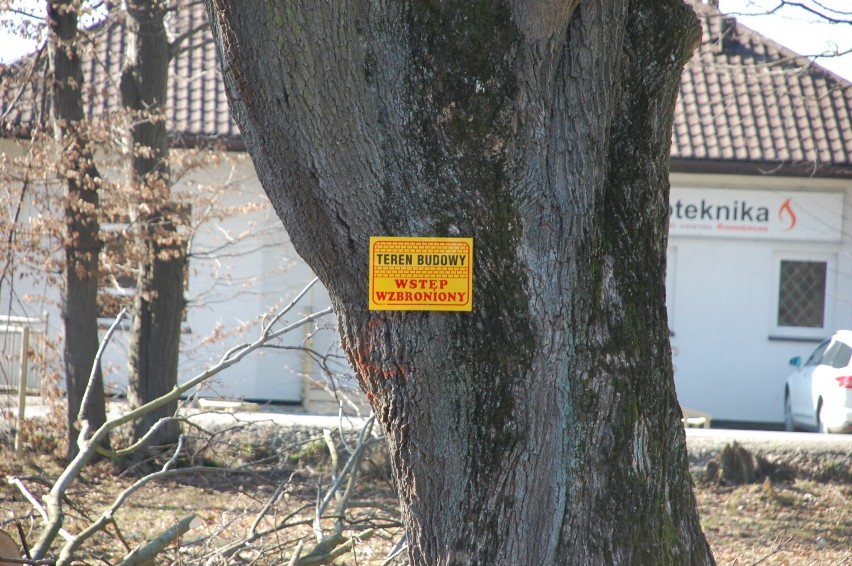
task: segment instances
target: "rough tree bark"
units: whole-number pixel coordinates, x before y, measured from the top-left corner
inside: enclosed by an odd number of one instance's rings
[[[100,175],[93,162],[93,150],[86,131],[87,124],[83,109],[82,89],[84,82],[82,69],[80,39],[78,31],[78,3],[71,0],[52,0],[47,3],[50,31],[50,59],[53,78],[52,87],[56,135],[62,149],[62,168],[66,189],[65,216],[66,226],[65,249],[64,290],[62,313],[65,333],[64,362],[66,377],[68,459],[76,455],[79,430],[76,421],[92,369],[99,343],[97,322],[98,308],[98,270],[101,245],[99,230],[98,213]],[[83,416],[95,430],[106,421],[103,383],[100,368],[96,368],[96,378]]]
[[[129,378],[128,399],[136,407],[170,392],[177,382],[181,322],[184,309],[184,273],[186,257],[184,243],[178,231],[179,211],[170,196],[169,146],[165,118],[165,108],[171,49],[165,27],[166,3],[158,0],[129,0],[126,5],[131,40],[120,86],[124,106],[133,113],[130,136],[132,141],[131,176],[139,203],[131,216],[138,231],[138,243],[142,256],[139,266],[129,350]],[[134,424],[134,439],[140,439],[158,419],[175,414],[177,403],[173,402],[146,415]],[[176,441],[180,431],[176,422],[160,427],[151,444],[168,444]]]
[[[261,181],[297,249],[329,289],[338,317],[344,346],[388,437],[414,564],[713,564],[713,559],[699,525],[673,381],[664,298],[670,129],[680,72],[700,37],[697,20],[682,0],[557,0],[263,1],[207,0],[229,97]],[[370,236],[472,236],[475,240],[473,313],[368,312],[368,240]]]

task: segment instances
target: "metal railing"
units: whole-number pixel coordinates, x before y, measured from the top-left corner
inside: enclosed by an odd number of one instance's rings
[[[24,426],[27,393],[31,391],[40,392],[41,382],[38,370],[30,373],[30,364],[39,349],[43,355],[46,347],[47,317],[41,319],[3,315],[0,319],[0,390],[18,390],[14,451],[17,458],[21,456],[24,444]]]
[[[25,385],[26,391],[36,393],[40,391],[41,385],[41,377],[39,371],[32,371],[31,360],[38,354],[44,354],[47,318],[35,318],[0,315],[0,391],[19,391],[21,382]]]

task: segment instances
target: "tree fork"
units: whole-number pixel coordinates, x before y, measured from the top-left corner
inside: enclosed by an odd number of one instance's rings
[[[229,98],[260,179],[295,246],[327,287],[338,315],[343,343],[387,435],[414,564],[713,564],[698,521],[673,383],[663,289],[670,130],[680,72],[700,36],[695,16],[680,0],[576,2],[462,1],[359,2],[240,2],[207,0]],[[471,314],[367,311],[368,243],[370,235],[474,237],[474,308]]]

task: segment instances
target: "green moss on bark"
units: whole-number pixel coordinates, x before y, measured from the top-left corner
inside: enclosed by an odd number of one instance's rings
[[[517,258],[522,224],[511,191],[507,148],[514,136],[509,118],[517,86],[513,63],[520,37],[505,3],[480,0],[469,2],[415,2],[410,13],[411,28],[420,35],[412,41],[410,85],[410,101],[414,111],[416,149],[425,168],[418,185],[409,189],[418,193],[405,198],[418,202],[423,217],[429,219],[429,232],[416,235],[471,236],[475,239],[473,313],[437,316],[454,316],[453,330],[455,375],[444,378],[455,380],[474,397],[473,418],[477,437],[471,443],[482,448],[474,461],[479,474],[500,470],[499,461],[516,442],[519,431],[513,426],[517,383],[526,376],[536,344],[529,315],[529,299],[525,290],[526,276]]]

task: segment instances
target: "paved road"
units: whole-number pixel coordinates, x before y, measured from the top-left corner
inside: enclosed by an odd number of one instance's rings
[[[848,456],[852,467],[852,434],[839,434],[793,433],[770,431],[686,428],[687,445],[691,455],[697,457],[707,456],[720,451],[729,443],[736,441],[750,451],[757,452],[831,453]],[[304,428],[336,428],[341,425],[346,429],[358,429],[365,420],[356,418],[340,420],[336,417],[312,415],[275,408],[260,407],[257,412],[238,412],[231,415],[219,413],[201,413],[193,417],[206,422],[227,422],[236,419],[247,421],[273,422],[279,425]]]
[[[686,428],[687,445],[692,455],[704,455],[719,451],[727,444],[736,441],[750,451],[771,452],[834,453],[848,456],[852,467],[852,434],[839,434],[825,435],[813,433],[793,433],[770,431]],[[336,428],[341,425],[346,429],[359,428],[363,420],[355,419],[340,421],[338,417],[311,415],[289,408],[270,406],[258,406],[254,411],[238,412],[229,414],[212,412],[199,414],[194,418],[209,422],[232,422],[236,419],[244,421],[260,421],[273,422],[281,426],[309,428]],[[45,408],[38,398],[29,397],[27,413],[27,417],[43,416]],[[16,400],[11,400],[4,408],[12,413],[16,413]],[[110,408],[120,410],[119,405]]]
[[[726,444],[736,441],[749,451],[774,452],[836,453],[848,455],[852,467],[852,434],[834,434],[794,433],[771,431],[708,429],[691,428],[687,430],[687,443],[690,453],[703,453],[720,451]]]

